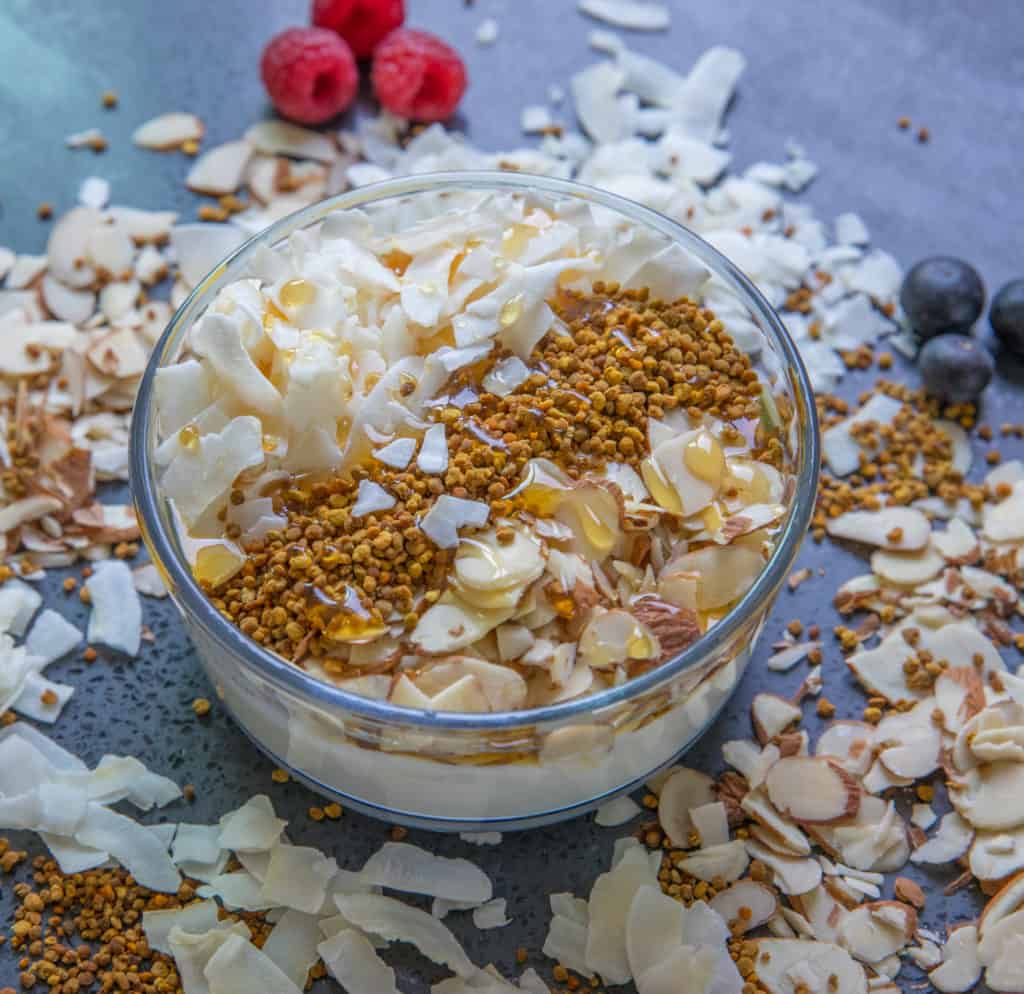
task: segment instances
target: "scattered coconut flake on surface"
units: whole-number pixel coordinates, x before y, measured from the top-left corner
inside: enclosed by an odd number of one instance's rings
[[[100,210],[105,207],[109,201],[111,189],[108,181],[100,177],[90,176],[81,183],[78,193],[78,201],[85,206]]]
[[[485,930],[504,927],[512,922],[506,914],[507,906],[506,898],[496,898],[483,904],[472,911],[472,918],[474,926],[478,929]]]
[[[600,806],[595,815],[595,824],[604,827],[614,827],[624,824],[637,816],[643,810],[627,795],[622,795]]]
[[[81,631],[53,609],[46,609],[39,615],[28,634],[25,643],[25,647],[30,656],[35,657],[40,667],[45,666],[65,655],[80,644],[83,636]]]
[[[266,795],[260,794],[252,797],[239,808],[224,815],[220,820],[220,834],[219,843],[222,848],[240,852],[255,852],[268,851],[277,843],[287,822],[282,819],[277,818],[271,801]]]
[[[366,937],[355,929],[343,929],[318,945],[317,951],[329,973],[350,994],[399,994],[393,969],[385,964]]]
[[[159,572],[154,564],[148,563],[135,568],[132,572],[133,582],[136,589],[141,595],[157,598],[167,597],[168,591]]]
[[[670,27],[671,19],[669,8],[665,5],[644,0],[578,0],[577,6],[581,12],[595,19],[614,26],[633,30],[654,31],[666,30]]]
[[[90,643],[100,643],[133,657],[137,655],[141,644],[142,626],[142,609],[131,571],[127,564],[119,560],[108,560],[97,565],[85,585],[90,594],[91,611],[88,625],[87,638]]]
[[[368,883],[406,892],[422,894],[454,901],[482,904],[490,900],[493,888],[490,880],[484,872],[464,858],[452,859],[436,856],[412,844],[388,842],[371,857],[360,872],[361,877]]]
[[[493,846],[501,844],[502,840],[502,832],[460,832],[459,836],[461,840],[474,845],[483,846]]]
[[[542,105],[531,105],[523,108],[520,119],[520,126],[522,131],[527,134],[541,133],[551,128],[554,122],[549,109]]]
[[[499,34],[499,23],[493,18],[485,18],[478,26],[475,33],[475,38],[478,44],[482,46],[487,46],[492,45],[498,40]]]

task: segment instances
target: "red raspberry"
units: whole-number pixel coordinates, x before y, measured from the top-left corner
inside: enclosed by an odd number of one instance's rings
[[[372,81],[375,94],[386,109],[399,116],[425,122],[439,121],[451,117],[468,85],[464,64],[456,51],[436,36],[423,31],[401,28],[391,33],[375,50],[372,68]]]
[[[376,46],[389,32],[402,25],[405,16],[404,0],[313,0],[311,18],[314,25],[335,31],[348,42],[356,58],[369,58]]]
[[[352,103],[358,88],[358,70],[349,46],[337,35],[323,28],[290,28],[274,37],[265,48],[261,60],[261,76],[274,107],[284,116],[305,124],[319,124],[337,115]]]

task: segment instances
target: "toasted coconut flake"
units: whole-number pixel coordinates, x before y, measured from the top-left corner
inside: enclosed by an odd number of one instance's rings
[[[951,932],[942,950],[942,964],[928,974],[928,979],[935,988],[945,994],[961,994],[972,989],[981,977],[982,966],[978,958],[978,935],[976,926],[969,924],[960,927]]]
[[[343,915],[360,929],[388,940],[411,943],[433,962],[446,966],[459,976],[467,977],[475,972],[475,968],[449,929],[428,913],[388,897],[368,894],[336,895],[335,902]]]
[[[674,846],[684,847],[689,845],[690,836],[695,827],[690,814],[691,809],[715,802],[714,781],[704,773],[685,767],[678,767],[664,780],[659,795],[658,818],[663,830]]]
[[[399,994],[393,969],[385,964],[366,937],[353,929],[343,929],[318,945],[317,951],[328,971],[349,994]]]
[[[108,560],[97,565],[85,585],[90,594],[92,608],[89,621],[87,636],[90,643],[100,643],[133,657],[137,655],[141,644],[142,610],[130,568],[121,560]]]
[[[828,519],[826,529],[831,536],[871,545],[892,551],[912,552],[924,550],[928,544],[931,531],[927,517],[921,511],[903,507],[886,507],[876,511],[849,511],[835,518]]]
[[[133,132],[132,139],[133,143],[141,147],[162,151],[166,151],[179,148],[187,141],[197,142],[201,140],[205,129],[202,121],[193,114],[181,112],[171,112],[151,119],[141,125]]]
[[[465,859],[450,859],[434,855],[418,847],[405,843],[386,843],[366,863],[360,873],[367,882],[396,890],[455,901],[482,904],[490,900],[493,890],[490,879],[477,867]]]

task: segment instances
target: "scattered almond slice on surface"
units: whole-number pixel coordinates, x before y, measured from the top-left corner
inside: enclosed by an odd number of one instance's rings
[[[753,726],[759,740],[763,744],[770,741],[802,717],[801,709],[780,696],[769,693],[758,693],[754,698],[751,708]]]
[[[252,147],[246,141],[231,141],[205,151],[191,167],[185,181],[187,187],[195,192],[213,196],[218,196],[235,193],[240,186],[252,152]]]
[[[849,511],[835,518],[830,518],[825,526],[830,536],[871,545],[894,552],[911,552],[926,549],[932,529],[926,516],[918,510],[901,507],[888,507],[875,511]]]
[[[179,148],[187,141],[199,142],[202,138],[205,130],[203,122],[195,115],[183,112],[171,112],[148,120],[134,131],[132,137],[133,143],[141,147],[161,151],[167,151]]]
[[[794,756],[780,759],[768,772],[765,782],[769,799],[779,811],[798,821],[809,823],[827,823],[839,821],[856,815],[860,802],[861,790],[853,776],[840,767],[823,758]]]

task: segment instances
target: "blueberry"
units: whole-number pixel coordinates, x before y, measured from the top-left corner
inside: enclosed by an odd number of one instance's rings
[[[1018,279],[1004,285],[993,298],[989,314],[990,322],[993,330],[1006,348],[1019,355],[1024,355],[1024,279]]]
[[[973,338],[958,334],[943,334],[930,339],[921,349],[918,359],[919,366],[925,389],[931,394],[946,402],[956,404],[969,402],[977,399],[990,381],[994,370],[994,361],[990,353]]]
[[[927,339],[942,333],[966,333],[982,313],[985,300],[985,288],[976,270],[966,262],[950,257],[933,257],[921,261],[914,265],[905,276],[900,293],[900,303],[911,325],[923,339]]]

